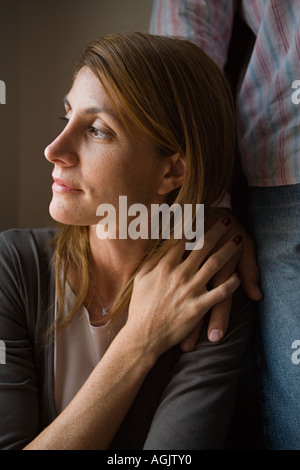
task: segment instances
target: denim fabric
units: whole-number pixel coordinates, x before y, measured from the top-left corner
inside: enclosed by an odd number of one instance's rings
[[[262,401],[265,430],[268,448],[277,450],[290,449],[300,449],[300,185],[293,185],[268,188],[260,188],[256,187],[251,189],[251,225],[253,229],[253,235],[257,244],[258,256],[261,273],[261,287],[265,298],[258,304],[258,336],[257,346],[262,395]]]

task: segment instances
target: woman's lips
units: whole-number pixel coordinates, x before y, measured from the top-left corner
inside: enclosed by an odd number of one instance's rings
[[[71,184],[66,181],[57,178],[53,178],[54,182],[52,186],[52,189],[57,192],[62,193],[78,193],[83,191],[75,187]]]

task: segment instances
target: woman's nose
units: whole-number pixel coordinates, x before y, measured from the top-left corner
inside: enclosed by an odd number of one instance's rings
[[[77,163],[78,159],[77,153],[75,149],[76,145],[75,144],[76,139],[74,133],[71,129],[68,129],[69,124],[58,137],[51,143],[47,146],[44,152],[45,158],[52,163],[56,164],[60,164],[66,166],[73,166]]]

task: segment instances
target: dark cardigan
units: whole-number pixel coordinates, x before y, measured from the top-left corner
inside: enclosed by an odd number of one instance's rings
[[[174,347],[161,356],[146,378],[132,406],[111,445],[111,449],[139,449],[166,450],[209,449],[222,448],[230,423],[238,377],[243,364],[249,338],[252,332],[254,313],[252,305],[240,290],[234,296],[230,327],[226,337],[218,344],[212,344],[206,339],[206,324],[196,347],[192,352],[180,354],[179,347]],[[54,319],[55,286],[53,267],[51,262],[54,247],[50,242],[56,233],[56,229],[41,228],[29,230],[9,230],[0,234],[0,340],[4,342],[6,353],[6,364],[0,364],[0,449],[21,449],[57,417],[54,398],[54,344],[51,340],[45,345],[44,335]]]

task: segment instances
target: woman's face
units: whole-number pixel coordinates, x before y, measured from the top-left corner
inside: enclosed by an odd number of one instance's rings
[[[163,173],[163,158],[156,153],[153,145],[149,138],[136,129],[129,134],[122,125],[116,115],[109,99],[98,79],[88,67],[83,67],[79,72],[69,93],[65,99],[66,115],[67,124],[63,131],[45,150],[45,157],[54,164],[53,177],[53,196],[50,206],[50,214],[56,220],[65,224],[78,225],[90,225],[95,224],[100,220],[96,215],[97,208],[100,204],[107,203],[112,204],[118,213],[119,195],[127,196],[128,206],[134,203],[143,203],[148,209],[151,203],[162,203],[162,197],[157,193]]]

